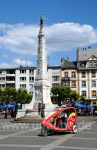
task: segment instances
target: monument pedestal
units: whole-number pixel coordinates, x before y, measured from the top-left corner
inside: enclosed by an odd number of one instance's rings
[[[21,111],[18,111],[18,115],[16,119],[14,119],[14,121],[15,123],[40,123],[42,121],[42,118],[41,115],[38,114],[38,112],[36,110],[33,109],[31,110],[32,109],[24,111],[22,109]],[[21,115],[21,117],[20,116]],[[20,115],[19,114],[20,114]],[[22,115],[21,115],[22,114]]]

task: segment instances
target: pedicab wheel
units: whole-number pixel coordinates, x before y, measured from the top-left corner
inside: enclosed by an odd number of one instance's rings
[[[78,132],[78,127],[75,123],[72,128],[72,133],[75,134]]]
[[[47,136],[48,135],[48,131],[47,127],[42,127],[41,130],[41,135],[43,136]]]

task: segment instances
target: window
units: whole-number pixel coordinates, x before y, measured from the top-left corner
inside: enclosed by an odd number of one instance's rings
[[[20,84],[20,88],[26,88],[26,84]]]
[[[0,70],[0,74],[6,74],[6,71],[2,70]]]
[[[72,72],[72,78],[76,78],[76,72]]]
[[[20,81],[26,81],[26,77],[20,77]]]
[[[53,81],[59,81],[59,76],[52,76]]]
[[[86,81],[82,81],[82,87],[86,87]]]
[[[29,94],[33,94],[33,92],[29,92]]]
[[[52,83],[52,86],[60,86],[60,84],[58,83]]]
[[[86,97],[86,91],[82,91],[82,96]]]
[[[20,73],[26,73],[26,70],[20,70]]]
[[[5,77],[0,77],[0,81],[5,81]]]
[[[32,82],[34,82],[34,77],[29,77],[29,81]]]
[[[86,72],[82,72],[82,78],[85,78],[86,76]]]
[[[0,84],[0,88],[5,88],[5,84]]]
[[[65,78],[68,77],[68,72],[64,72],[64,76]]]
[[[90,63],[90,67],[93,67],[93,63]]]
[[[29,73],[32,75],[34,75],[34,70],[29,70]]]
[[[72,88],[76,88],[76,81],[72,81]]]
[[[64,84],[65,87],[69,87],[69,82],[67,81],[65,81]]]
[[[86,64],[85,63],[81,63],[81,68],[85,68]]]
[[[97,67],[97,62],[94,62],[94,67]]]
[[[29,87],[30,90],[33,89],[33,84],[30,84]]]
[[[96,87],[96,81],[92,81],[92,87]]]
[[[90,76],[95,77],[96,77],[96,75],[95,71],[92,71],[92,75]]]
[[[95,98],[96,98],[96,91],[92,91],[92,97]]]

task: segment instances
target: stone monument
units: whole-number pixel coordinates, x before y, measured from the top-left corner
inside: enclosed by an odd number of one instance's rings
[[[44,29],[44,20],[43,13],[40,18],[40,29],[38,37],[38,47],[37,60],[36,73],[34,85],[33,97],[31,103],[25,106],[24,111],[23,110],[19,111],[18,110],[17,117],[18,118],[25,116],[23,115],[30,116],[34,116],[34,117],[38,115],[38,104],[40,103],[45,104],[45,108],[44,111],[45,115],[50,115],[53,110],[54,110],[55,106],[55,105],[52,104],[50,97],[50,84],[48,80],[47,70],[47,66],[46,51],[46,43]]]

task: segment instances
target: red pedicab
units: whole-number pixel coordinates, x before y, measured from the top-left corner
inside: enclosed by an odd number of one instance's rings
[[[57,112],[53,113],[51,116],[46,119],[45,118],[42,120],[41,127],[42,127],[41,129],[41,133],[43,136],[47,136],[50,131],[61,132],[71,132],[75,134],[78,132],[78,128],[76,123],[77,117],[77,113],[75,108],[73,107],[66,107],[64,108],[59,109],[61,110],[57,110]]]

